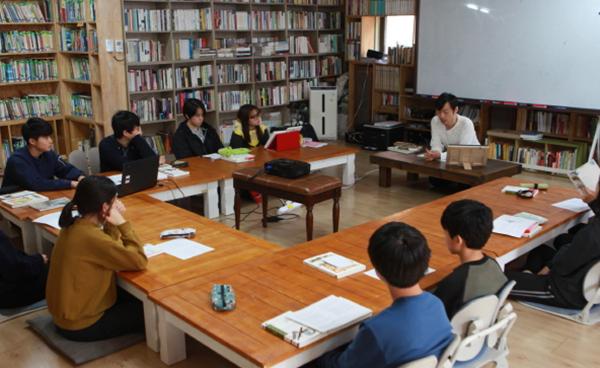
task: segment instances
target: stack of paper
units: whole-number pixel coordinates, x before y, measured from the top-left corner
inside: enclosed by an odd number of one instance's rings
[[[355,324],[367,318],[373,314],[371,310],[345,298],[331,295],[296,312],[286,312],[273,319],[267,321],[262,324],[264,328],[294,345],[300,348],[321,339],[330,334],[338,331]]]
[[[537,221],[519,216],[501,215],[493,221],[493,232],[518,238],[525,237],[531,237],[542,229]]]
[[[155,256],[164,253],[171,255],[180,259],[184,260],[210,252],[215,249],[204,245],[191,240],[182,238],[183,239],[175,239],[156,245],[146,244],[144,247],[144,251],[147,257]]]
[[[28,206],[34,204],[48,201],[49,198],[32,191],[21,191],[19,192],[13,193],[0,196],[0,200],[5,204],[13,208],[18,208]]]
[[[589,205],[579,198],[571,198],[573,199],[564,200],[564,201],[553,204],[554,207],[565,209],[576,213],[583,212],[590,210],[590,209]]]
[[[304,263],[339,279],[365,270],[366,266],[355,261],[332,252],[321,254],[304,260]]]
[[[157,179],[159,180],[163,180],[168,178],[169,177],[173,178],[174,177],[179,177],[189,175],[189,171],[187,171],[181,170],[170,165],[168,165],[164,164],[159,167],[159,170]]]

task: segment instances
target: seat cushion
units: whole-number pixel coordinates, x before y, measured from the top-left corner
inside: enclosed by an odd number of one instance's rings
[[[250,182],[256,187],[256,190],[260,192],[260,188],[272,188],[292,193],[309,196],[318,194],[339,188],[342,186],[340,179],[329,176],[317,174],[312,174],[294,179],[289,179],[271,175],[264,174],[261,168],[245,168],[233,172],[234,184],[235,187],[235,181]]]

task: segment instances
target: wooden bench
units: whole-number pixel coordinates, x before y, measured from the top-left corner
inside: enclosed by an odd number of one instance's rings
[[[261,168],[245,168],[233,172],[235,196],[234,206],[235,216],[235,226],[239,231],[240,223],[241,201],[240,194],[242,190],[254,191],[262,194],[262,205],[263,209],[262,222],[263,227],[267,227],[268,196],[270,195],[304,204],[307,210],[306,223],[307,240],[312,240],[313,234],[313,208],[315,204],[326,200],[333,199],[333,231],[337,233],[339,224],[339,201],[342,183],[338,178],[316,174],[312,174],[296,179],[290,179],[264,174]]]

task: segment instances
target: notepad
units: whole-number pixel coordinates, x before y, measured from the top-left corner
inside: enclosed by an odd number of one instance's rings
[[[552,206],[568,210],[574,212],[578,213],[583,212],[590,210],[590,208],[587,203],[586,203],[582,200],[579,198],[572,198],[561,202],[555,203]]]
[[[375,279],[380,280],[380,278],[378,277],[375,269],[371,269],[371,270],[364,272],[364,274]],[[436,270],[430,267],[429,266],[425,272],[425,275],[427,275],[436,271]]]
[[[152,245],[148,244],[144,246],[144,251],[147,257],[151,257],[160,254],[165,253],[178,258],[182,260],[186,260],[212,251],[215,249],[188,239],[178,238],[161,243],[157,245]]]
[[[304,263],[319,270],[337,278],[341,278],[363,271],[366,267],[365,265],[343,256],[337,254],[333,252],[328,252],[304,260]]]
[[[507,235],[513,237],[520,238],[525,236],[529,236],[534,231],[540,231],[536,228],[540,225],[537,222],[537,221],[521,217],[508,215],[502,215],[494,220],[493,225],[493,232],[498,234]]]

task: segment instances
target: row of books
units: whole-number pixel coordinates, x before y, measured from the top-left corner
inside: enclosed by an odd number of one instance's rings
[[[89,52],[88,45],[88,39],[86,29],[82,28],[74,28],[62,27],[61,32],[61,50],[64,51],[85,52]]]
[[[414,15],[416,11],[416,0],[347,0],[346,4],[347,6],[347,14],[351,16],[365,16],[372,15],[370,16],[383,15]]]
[[[359,60],[361,55],[361,42],[359,41],[348,41],[346,45],[346,56],[347,60]]]
[[[253,101],[252,91],[248,90],[239,90],[235,91],[227,91],[219,92],[218,96],[219,106],[219,110],[223,112],[226,111],[237,111],[243,105],[247,104],[251,104],[255,101]]]
[[[43,30],[39,31],[26,31],[14,30],[12,31],[0,32],[0,53],[36,52],[54,51],[53,32],[51,31],[47,31]]]
[[[154,151],[157,155],[164,155],[171,152],[167,152],[165,148],[165,144],[162,137],[159,135],[155,135],[153,136],[144,136],[144,138],[148,144]]]
[[[291,79],[304,78],[315,78],[317,75],[317,65],[316,60],[312,59],[306,60],[290,60],[290,70],[289,74]]]
[[[126,41],[127,53],[127,63],[144,62],[153,62],[165,60],[166,44],[158,40],[151,40],[129,39]]]
[[[521,147],[516,150],[514,144],[504,143],[489,144],[488,158],[499,159],[509,161],[514,161],[525,165],[546,167],[555,169],[574,170],[578,165],[578,149],[570,150],[546,150],[533,147]]]
[[[309,98],[310,90],[310,83],[306,80],[290,82],[289,89],[289,102],[296,101],[305,100]]]
[[[58,78],[58,67],[55,59],[13,59],[13,60],[0,61],[0,83],[10,83],[32,81],[37,81],[54,80]]]
[[[334,76],[342,74],[342,59],[336,56],[329,56],[320,60],[320,76]]]
[[[214,21],[215,29],[220,30],[250,30],[250,19],[248,11],[239,11],[227,9],[221,9],[219,10],[215,10],[215,14]]]
[[[78,80],[89,81],[90,79],[90,71],[89,60],[86,58],[71,58],[71,73],[72,79]]]
[[[172,89],[173,87],[173,73],[171,67],[163,67],[165,68],[151,69],[130,69],[128,72],[128,82],[129,92],[139,92]]]
[[[177,31],[187,31],[196,30],[200,31],[211,30],[213,29],[213,17],[211,8],[204,8],[200,9],[177,9],[173,11],[173,28]]]
[[[251,82],[251,64],[219,64],[217,67],[218,84],[243,83],[247,83]]]
[[[342,16],[340,12],[318,12],[318,29],[335,29],[342,28]]]
[[[251,14],[251,19],[252,29],[260,31],[273,30],[285,30],[286,25],[286,21],[285,12],[281,11],[262,11],[254,10]]]
[[[400,81],[400,69],[396,67],[383,66],[377,66],[374,70],[373,80],[374,82],[374,88],[377,89],[392,91],[396,91],[399,89]]]
[[[171,15],[169,9],[156,9],[130,8],[124,10],[124,27],[127,32],[162,32],[171,30]]]
[[[98,53],[98,43],[97,32],[95,29],[91,29],[89,32],[88,43],[89,41],[89,50],[93,52]]]
[[[287,98],[287,93],[288,89],[287,86],[275,86],[271,87],[263,87],[257,89],[257,100],[258,106],[264,107],[265,106],[274,106],[286,104],[288,103]]]
[[[222,38],[216,38],[215,41],[214,45],[216,49],[229,48],[231,48],[239,46],[247,46],[249,41],[245,38],[238,38],[224,37]]]
[[[323,35],[319,35],[318,52],[321,53],[338,53],[343,42],[341,35],[331,34],[325,34]]]
[[[17,150],[26,146],[25,139],[21,136],[14,136],[10,139],[6,138],[2,140],[3,162],[3,167],[6,167],[6,162],[12,153]]]
[[[360,21],[351,21],[346,24],[346,36],[347,40],[360,40],[361,38],[361,28],[362,26]]]
[[[414,48],[412,47],[401,46],[397,45],[396,47],[392,47],[388,48],[388,64],[403,65],[409,65],[414,63]]]
[[[255,64],[255,81],[268,81],[285,80],[287,77],[287,65],[285,61],[272,61],[268,62],[263,62]]]
[[[288,11],[288,28],[296,30],[301,29],[311,30],[315,30],[317,26],[317,20],[314,12],[306,11]]]
[[[290,54],[302,55],[303,54],[310,54],[314,53],[314,49],[311,44],[309,38],[306,36],[289,36],[289,50]]]
[[[130,111],[134,112],[139,117],[142,122],[146,122],[173,119],[172,106],[172,98],[168,97],[164,98],[150,97],[148,98],[136,100],[132,99],[130,102]]]
[[[569,135],[569,113],[557,113],[542,111],[529,111],[526,126],[526,130],[531,131],[538,131],[540,132],[564,135]]]
[[[212,64],[206,64],[202,65],[184,66],[175,69],[176,88],[189,88],[210,85],[214,83],[213,76],[213,68]]]
[[[61,0],[59,6],[59,14],[61,22],[80,22],[85,21],[85,4],[84,0]]]
[[[72,115],[77,116],[91,118],[93,117],[92,97],[89,94],[81,93],[73,93],[71,96],[71,111]]]
[[[175,42],[175,56],[177,60],[183,60],[196,59],[201,56],[200,50],[210,48],[210,40],[207,38],[191,38],[187,39],[183,38],[179,39]]]
[[[60,102],[57,95],[27,95],[29,96],[0,99],[0,121],[6,121],[26,119],[31,117],[50,116],[55,116],[60,115]]]
[[[41,23],[50,21],[50,11],[51,7],[50,0],[46,0],[44,1],[25,1],[15,2],[3,1],[0,5],[0,23]]]
[[[381,95],[382,100],[381,105],[384,106],[388,106],[397,107],[399,104],[399,95],[396,93],[382,93],[382,97]]]
[[[214,96],[215,93],[213,89],[204,89],[202,90],[186,91],[178,92],[176,96],[176,110],[177,114],[182,114],[182,108],[186,100],[194,98],[204,102],[207,111],[211,111],[215,109],[214,103],[215,99]]]
[[[575,134],[576,137],[588,138],[592,138],[595,132],[597,124],[599,123],[600,117],[596,116],[587,120],[587,122],[585,118],[580,118],[576,125]]]
[[[287,40],[283,40],[275,39],[268,37],[264,38],[254,39],[252,43],[252,47],[255,55],[260,56],[271,56],[279,54],[285,54],[289,53],[289,44]]]
[[[468,117],[472,122],[476,124],[479,122],[480,118],[480,110],[479,106],[466,104],[460,107],[458,113],[463,116]]]

